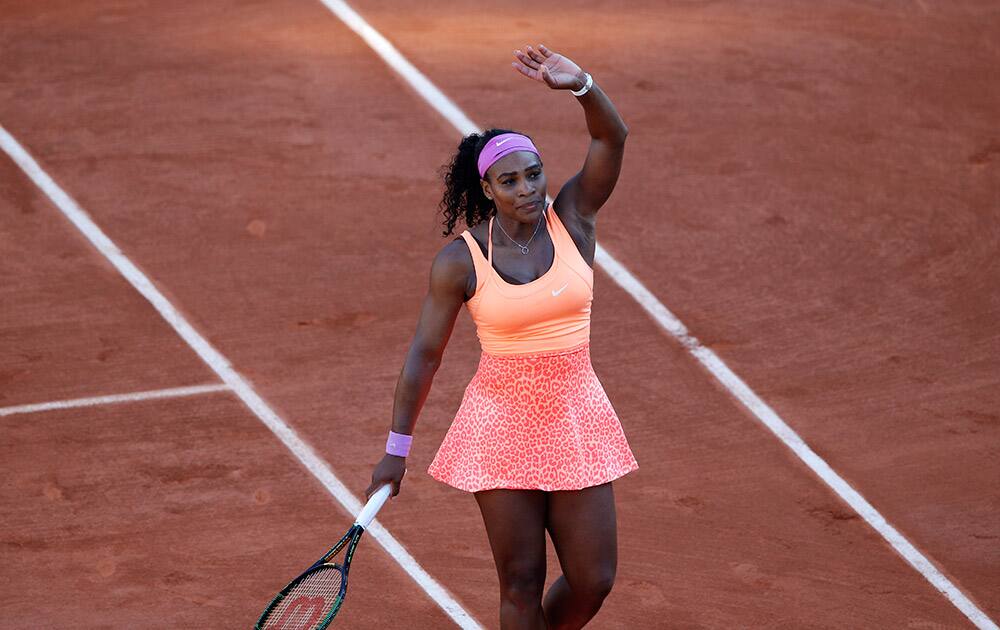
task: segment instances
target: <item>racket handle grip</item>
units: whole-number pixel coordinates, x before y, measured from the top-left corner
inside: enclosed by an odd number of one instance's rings
[[[375,491],[356,519],[355,523],[361,526],[362,528],[367,529],[370,524],[391,494],[392,488],[392,484],[385,484]]]

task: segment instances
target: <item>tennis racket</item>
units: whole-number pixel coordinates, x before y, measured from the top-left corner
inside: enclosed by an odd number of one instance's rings
[[[334,547],[302,574],[294,579],[273,598],[257,621],[254,630],[323,630],[328,626],[341,607],[346,594],[348,570],[356,548],[363,533],[388,498],[392,489],[391,484],[385,484],[374,493],[362,510],[352,526]],[[331,561],[347,545],[342,566]]]

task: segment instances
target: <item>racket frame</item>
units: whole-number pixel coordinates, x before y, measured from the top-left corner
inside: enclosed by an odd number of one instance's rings
[[[359,524],[355,523],[341,539],[315,563],[305,571],[286,585],[272,600],[265,609],[254,626],[255,630],[262,630],[270,615],[299,583],[318,570],[329,565],[342,573],[342,580],[335,605],[315,628],[322,630],[327,627],[339,610],[345,598],[348,582],[348,570],[355,551],[365,529]],[[345,553],[343,565],[327,562],[341,550],[349,540],[350,543]]]
[[[274,610],[296,586],[314,572],[323,567],[328,566],[341,572],[342,576],[341,584],[334,607],[319,623],[316,630],[325,630],[339,610],[345,598],[348,580],[348,570],[356,548],[364,531],[369,527],[378,512],[391,495],[392,483],[385,483],[373,493],[348,532],[326,553],[315,563],[304,572],[290,582],[272,599],[258,619],[254,630],[262,630],[270,615]],[[339,552],[349,540],[350,544],[346,552],[343,565],[327,562]]]

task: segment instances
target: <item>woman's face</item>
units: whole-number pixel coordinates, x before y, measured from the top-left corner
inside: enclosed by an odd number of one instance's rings
[[[485,195],[495,203],[498,212],[518,221],[526,223],[534,223],[545,207],[546,191],[546,180],[540,157],[529,151],[516,151],[505,156],[492,165],[481,182]]]

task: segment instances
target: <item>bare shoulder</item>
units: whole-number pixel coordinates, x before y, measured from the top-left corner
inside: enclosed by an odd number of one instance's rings
[[[464,296],[469,283],[470,274],[474,277],[475,268],[473,260],[464,239],[459,237],[444,244],[435,257],[431,269],[431,290],[447,293],[460,293]]]
[[[454,239],[443,245],[435,257],[432,267],[432,273],[436,275],[453,276],[463,276],[474,269],[474,263],[464,239],[460,237]]]

